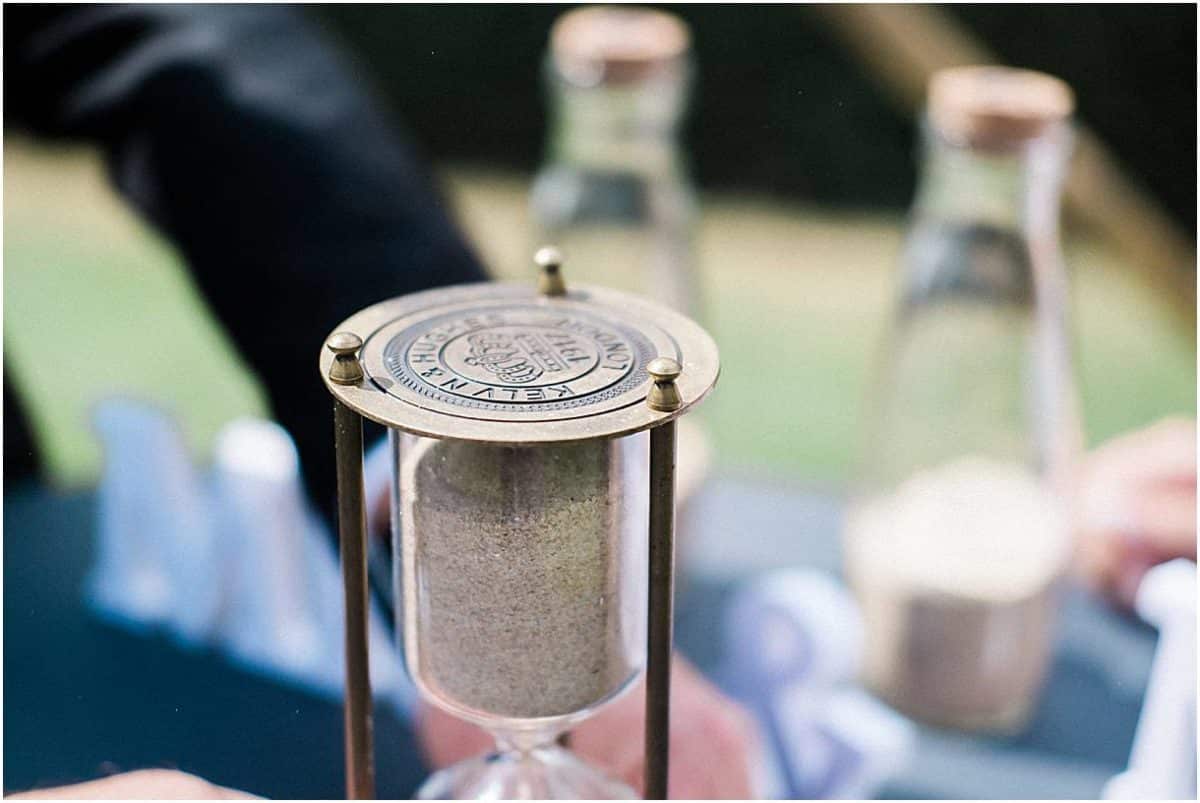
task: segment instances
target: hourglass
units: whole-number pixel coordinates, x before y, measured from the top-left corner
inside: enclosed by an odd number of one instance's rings
[[[495,751],[439,771],[417,793],[427,799],[626,798],[634,791],[580,760],[560,744],[559,736],[629,689],[646,671],[646,796],[666,798],[674,543],[675,420],[706,396],[718,377],[716,344],[697,324],[664,306],[623,292],[592,286],[565,286],[556,249],[544,248],[535,257],[542,271],[539,284],[485,283],[431,290],[382,302],[350,317],[328,340],[319,366],[335,402],[340,534],[346,602],[346,749],[348,798],[373,797],[370,688],[367,668],[365,547],[361,418],[389,427],[396,609],[407,667],[422,696],[443,710],[487,729],[496,739]]]

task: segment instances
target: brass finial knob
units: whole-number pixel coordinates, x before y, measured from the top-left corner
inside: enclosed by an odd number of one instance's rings
[[[539,249],[534,256],[534,262],[541,270],[541,275],[539,281],[539,293],[548,296],[562,296],[566,294],[566,287],[560,270],[564,259],[562,252],[556,247],[548,245]]]
[[[355,384],[362,380],[364,375],[358,359],[357,354],[363,343],[362,339],[356,334],[342,331],[333,334],[326,340],[326,347],[336,355],[330,369],[330,380],[338,384]]]
[[[678,409],[682,405],[682,400],[675,382],[682,372],[682,367],[677,360],[667,357],[659,357],[652,360],[647,364],[646,369],[654,383],[647,397],[647,404],[652,409],[666,412]]]

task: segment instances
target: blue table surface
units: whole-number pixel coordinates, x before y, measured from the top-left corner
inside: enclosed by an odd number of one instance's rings
[[[91,779],[120,771],[149,767],[170,767],[194,773],[214,782],[273,798],[341,798],[344,794],[342,763],[342,711],[337,703],[240,670],[213,652],[182,648],[163,637],[134,635],[102,623],[87,612],[81,600],[82,585],[92,559],[95,504],[92,494],[61,495],[29,484],[6,492],[4,510],[4,791],[8,792]],[[407,798],[425,775],[408,725],[382,709],[376,721],[379,796]]]
[[[334,798],[342,796],[342,713],[337,703],[245,673],[213,653],[182,648],[160,636],[134,636],[91,618],[81,602],[82,581],[91,562],[95,499],[88,493],[64,495],[31,484],[5,490],[4,551],[4,788],[6,792],[97,777],[111,772],[149,766],[174,767],[267,797]],[[883,790],[890,797],[1010,798],[1085,798],[1097,796],[1104,780],[1124,767],[1153,652],[1154,632],[1111,612],[1081,592],[1070,594],[1062,617],[1056,662],[1037,714],[1027,732],[1009,739],[991,739],[921,728],[913,762]],[[837,534],[841,507],[836,495],[754,477],[718,476],[681,515],[680,563],[684,573],[678,603],[677,642],[702,669],[711,670],[723,661],[718,629],[723,604],[739,583],[765,569],[802,564],[837,572]],[[407,798],[425,775],[408,725],[384,709],[375,723],[379,796]]]

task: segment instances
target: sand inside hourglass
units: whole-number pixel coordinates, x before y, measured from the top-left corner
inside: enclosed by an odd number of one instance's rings
[[[572,716],[588,710],[632,684],[644,662],[646,567],[645,439],[634,438],[535,448],[505,447],[414,438],[406,442],[401,467],[401,541],[405,553],[404,604],[407,661],[414,678],[434,700],[458,715],[489,725],[500,719],[524,720]]]

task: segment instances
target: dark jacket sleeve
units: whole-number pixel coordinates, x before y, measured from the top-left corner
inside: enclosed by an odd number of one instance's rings
[[[356,71],[294,10],[278,6],[9,6],[5,7],[5,112],[10,125],[17,122],[36,134],[84,140],[103,147],[115,184],[180,250],[208,302],[267,389],[275,416],[297,439],[309,488],[324,508],[333,494],[331,404],[315,369],[324,336],[343,318],[372,302],[420,288],[483,279],[482,268],[448,218],[417,158],[366,92]]]

